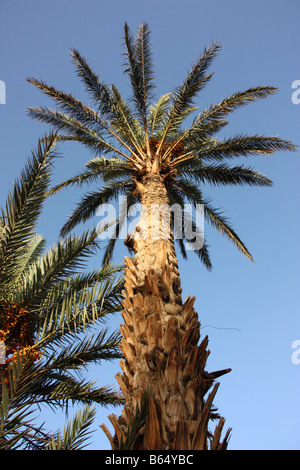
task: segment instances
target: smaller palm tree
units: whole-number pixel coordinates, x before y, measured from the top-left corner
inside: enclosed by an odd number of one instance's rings
[[[0,409],[0,448],[9,449],[19,446],[35,448],[43,447],[49,439],[42,429],[33,426],[31,420],[33,407],[45,404],[52,407],[63,407],[69,402],[83,404],[118,405],[124,401],[119,392],[110,386],[97,387],[94,383],[80,378],[82,370],[90,364],[122,357],[117,345],[120,339],[118,331],[108,335],[107,329],[91,332],[96,323],[103,322],[107,315],[119,311],[122,284],[119,267],[109,265],[92,272],[84,272],[86,261],[99,247],[99,241],[95,230],[67,238],[45,251],[45,239],[34,233],[50,183],[53,161],[55,157],[56,136],[52,135],[40,144],[32,155],[8,197],[5,207],[1,208],[0,225],[0,340],[6,351],[6,358],[0,366],[1,379],[0,390],[2,397]],[[78,431],[80,422],[84,423],[92,418],[94,412],[89,407],[76,422]]]

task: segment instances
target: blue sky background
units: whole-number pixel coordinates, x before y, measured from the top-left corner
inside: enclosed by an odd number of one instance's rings
[[[196,101],[200,109],[217,102],[235,92],[259,85],[277,86],[280,90],[277,95],[245,107],[233,114],[222,135],[229,137],[237,133],[278,135],[299,145],[299,105],[292,103],[292,82],[300,79],[298,48],[300,37],[299,23],[300,5],[298,0],[273,1],[215,0],[150,0],[72,1],[0,0],[0,79],[6,83],[6,104],[0,104],[0,204],[4,203],[7,194],[31,150],[49,128],[26,117],[26,106],[53,104],[34,87],[26,82],[26,78],[34,77],[69,92],[89,103],[80,80],[76,77],[68,50],[75,47],[85,56],[104,82],[117,84],[124,97],[128,97],[128,82],[122,71],[123,24],[126,20],[134,32],[142,21],[149,23],[157,81],[157,97],[171,90],[182,82],[191,64],[212,41],[219,40],[224,46],[210,69],[216,74]],[[274,181],[273,188],[207,188],[206,195],[211,197],[215,206],[223,209],[255,259],[255,264],[242,256],[231,243],[205,225],[205,231],[210,247],[214,270],[208,273],[192,253],[188,262],[179,261],[182,279],[183,296],[196,295],[196,306],[202,326],[202,335],[209,334],[211,355],[208,361],[208,371],[231,367],[233,372],[223,377],[215,402],[227,425],[233,428],[229,449],[300,449],[299,425],[300,413],[299,397],[300,365],[292,362],[292,342],[300,340],[299,247],[299,185],[300,153],[292,153],[281,152],[269,157],[257,157],[233,162],[253,166]],[[57,240],[59,230],[82,192],[68,189],[47,201],[39,228],[50,245]],[[90,155],[78,145],[70,144],[60,148],[63,158],[57,162],[54,178],[56,182],[73,175],[83,168]],[[99,409],[94,427],[96,431],[90,449],[110,449],[109,443],[98,426],[104,422],[111,429],[107,416],[111,410]],[[99,384],[116,383],[113,375],[120,370],[117,362],[91,369],[90,376],[99,379]],[[42,409],[42,419],[54,430],[64,422],[64,418]],[[113,262],[120,263],[125,253],[120,243]],[[118,327],[121,316],[116,316],[111,323],[111,330]],[[91,270],[97,266],[101,256],[90,261]]]

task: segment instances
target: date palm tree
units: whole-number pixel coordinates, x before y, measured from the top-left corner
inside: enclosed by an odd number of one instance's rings
[[[184,229],[178,237],[176,233],[188,223],[192,232],[200,237],[202,232],[188,213],[179,218],[170,210],[175,205],[184,209],[185,201],[197,208],[203,207],[204,217],[215,228],[233,242],[244,255],[251,259],[251,254],[224,216],[207,201],[202,190],[203,184],[271,186],[270,179],[251,168],[240,165],[230,166],[231,159],[253,155],[269,155],[277,151],[294,150],[294,145],[280,138],[257,135],[236,135],[230,138],[218,138],[217,133],[227,125],[227,116],[242,106],[274,94],[277,90],[271,86],[259,86],[235,93],[196,115],[188,126],[183,125],[196,109],[195,98],[213,76],[207,70],[220,49],[220,44],[215,42],[201,54],[192,66],[185,79],[172,93],[165,94],[154,102],[154,77],[149,26],[143,22],[134,37],[126,23],[124,29],[126,69],[133,93],[126,102],[115,85],[107,86],[94,72],[86,60],[74,49],[71,54],[78,74],[95,105],[93,109],[70,95],[34,78],[28,81],[54,100],[58,108],[31,107],[28,112],[31,117],[51,125],[63,141],[77,141],[92,151],[95,158],[88,162],[86,170],[54,187],[52,193],[68,186],[100,181],[104,183],[99,189],[88,193],[81,200],[60,232],[65,236],[78,224],[94,216],[98,207],[123,194],[125,202],[115,223],[115,235],[108,242],[104,260],[109,260],[117,238],[126,222],[125,215],[134,203],[141,203],[141,217],[133,233],[128,235],[124,242],[135,256],[125,258],[125,283],[121,350],[125,356],[121,361],[122,374],[116,376],[126,401],[121,417],[109,416],[115,430],[114,436],[102,425],[114,448],[151,449],[227,449],[230,430],[221,438],[224,421],[213,407],[213,401],[219,384],[214,380],[230,369],[208,373],[205,369],[209,353],[207,336],[200,341],[200,324],[193,306],[195,299],[188,297],[183,303],[181,285],[174,242],[178,242],[183,257],[187,256],[187,242],[191,241]],[[205,239],[193,250],[208,269],[212,267]],[[210,420],[219,420],[213,432],[208,429]],[[165,231],[166,222],[170,228],[167,237]],[[152,213],[153,208],[160,208],[156,214]]]
[[[1,344],[0,379],[0,449],[31,448],[44,448],[46,444],[53,447],[54,443],[63,444],[56,436],[51,439],[41,428],[33,425],[33,411],[43,404],[54,408],[59,407],[63,408],[69,403],[86,406],[85,411],[78,415],[65,436],[63,448],[73,448],[81,442],[77,435],[85,436],[86,425],[91,422],[95,412],[91,405],[97,403],[101,405],[119,405],[124,402],[121,394],[111,386],[97,386],[91,381],[83,379],[82,370],[91,364],[122,357],[118,348],[120,337],[118,332],[110,334],[103,328],[97,334],[91,330],[98,323],[104,322],[107,315],[120,310],[122,281],[120,267],[107,265],[93,272],[84,271],[86,260],[98,249],[99,241],[95,230],[85,232],[80,236],[71,236],[45,250],[46,240],[35,233],[36,227],[50,184],[53,163],[56,156],[55,149],[57,138],[52,134],[44,143],[39,143],[9,195],[5,207],[1,208],[0,221],[0,340]]]

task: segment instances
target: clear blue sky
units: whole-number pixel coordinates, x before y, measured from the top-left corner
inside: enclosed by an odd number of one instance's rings
[[[271,0],[209,0],[153,0],[149,2],[138,0],[88,0],[84,2],[76,0],[0,0],[0,79],[6,83],[6,104],[0,104],[0,203],[4,202],[13,181],[18,175],[31,149],[49,128],[26,117],[26,106],[51,104],[40,92],[26,82],[26,77],[35,77],[88,101],[80,81],[75,75],[68,50],[75,47],[85,56],[106,83],[116,83],[124,96],[128,97],[128,83],[122,69],[122,33],[125,20],[134,32],[141,21],[148,22],[152,31],[152,41],[157,80],[157,96],[170,91],[182,81],[191,64],[212,41],[219,40],[224,46],[210,69],[216,73],[208,86],[199,96],[198,105],[202,108],[217,102],[236,91],[259,85],[275,85],[281,90],[277,95],[245,107],[233,115],[223,135],[230,136],[239,133],[278,135],[299,145],[299,122],[300,104],[292,104],[292,81],[300,80],[299,59],[299,28],[300,4],[298,0],[275,1]],[[203,328],[203,335],[209,334],[211,355],[208,362],[209,371],[230,367],[233,371],[223,378],[215,401],[228,426],[233,428],[230,449],[300,449],[299,425],[300,413],[299,397],[300,367],[292,362],[292,342],[300,340],[299,247],[299,185],[300,153],[279,153],[270,157],[257,157],[237,162],[251,165],[274,180],[273,188],[206,188],[216,207],[222,207],[255,259],[255,264],[243,257],[232,244],[205,226],[214,268],[209,274],[193,255],[188,262],[180,262],[184,296],[197,295],[196,306]],[[57,238],[59,230],[80,195],[78,191],[68,191],[55,196],[47,203],[39,228],[51,245]],[[55,180],[59,181],[83,168],[88,156],[79,145],[67,145],[60,149],[63,156],[55,170]],[[117,363],[91,370],[91,377],[99,377],[100,383],[115,383],[114,374],[120,369]],[[100,449],[110,448],[102,431],[96,431],[92,447]],[[43,409],[43,417],[55,430],[58,417]],[[104,422],[109,425],[106,409],[98,412],[96,427]],[[124,253],[121,247],[116,253],[114,262],[121,262]],[[92,270],[100,261],[96,258],[90,261]],[[111,327],[118,327],[118,316]]]

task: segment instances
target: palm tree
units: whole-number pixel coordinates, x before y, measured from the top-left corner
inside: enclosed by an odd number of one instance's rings
[[[108,335],[106,328],[93,333],[96,323],[103,323],[107,315],[120,310],[121,292],[123,282],[120,276],[121,267],[108,265],[91,273],[84,271],[86,261],[99,247],[96,230],[85,232],[80,236],[71,236],[45,250],[46,240],[34,232],[49,188],[57,138],[51,134],[33,153],[8,197],[5,207],[1,208],[0,225],[0,344],[5,346],[5,360],[0,363],[0,393],[2,397],[0,409],[0,448],[7,449],[19,447],[41,448],[45,446],[48,438],[50,444],[51,440],[45,432],[32,424],[33,409],[44,403],[52,408],[63,407],[72,402],[88,406],[82,414],[77,416],[73,425],[77,428],[74,435],[69,427],[69,447],[75,443],[71,438],[91,420],[94,412],[90,404],[119,405],[124,401],[119,392],[110,386],[97,387],[94,383],[83,378],[82,372],[90,364],[122,357],[118,348],[120,337],[118,331]]]
[[[251,254],[222,214],[206,200],[200,185],[207,183],[214,185],[236,185],[271,186],[271,180],[253,169],[241,165],[231,166],[226,161],[251,155],[269,155],[277,151],[294,150],[294,145],[280,138],[260,135],[237,135],[231,138],[217,138],[216,134],[226,126],[228,115],[242,106],[274,94],[276,89],[270,86],[259,86],[235,93],[196,115],[189,126],[184,127],[185,120],[196,110],[195,97],[211,79],[208,69],[221,46],[216,42],[206,49],[192,67],[182,84],[153,102],[154,85],[149,26],[144,23],[139,26],[135,39],[126,23],[124,29],[126,72],[131,83],[132,95],[128,101],[124,100],[116,86],[104,84],[77,50],[72,50],[71,55],[78,74],[95,105],[93,109],[72,96],[36,79],[28,80],[56,102],[57,108],[29,108],[29,115],[52,126],[59,134],[60,141],[78,141],[93,152],[95,157],[88,163],[85,171],[63,182],[52,189],[52,193],[70,185],[79,185],[101,180],[105,183],[100,189],[90,192],[83,197],[62,229],[61,234],[65,236],[78,224],[94,216],[98,207],[123,194],[125,203],[115,223],[116,236],[109,240],[105,254],[105,262],[110,259],[116,240],[126,220],[124,213],[135,203],[141,203],[141,217],[134,231],[126,238],[125,243],[134,254],[133,258],[125,257],[125,283],[121,350],[125,356],[121,361],[122,374],[116,376],[126,401],[121,417],[109,416],[116,432],[114,438],[103,424],[113,448],[154,449],[227,449],[230,430],[221,438],[224,421],[213,407],[213,401],[219,384],[214,380],[230,369],[209,373],[204,370],[209,353],[207,336],[200,342],[200,323],[193,307],[194,299],[189,297],[183,302],[176,254],[174,244],[176,239],[183,256],[187,256],[186,241],[191,241],[184,229],[181,237],[176,237],[176,231],[188,224],[194,234],[201,236],[201,231],[189,214],[183,214],[178,225],[178,217],[170,212],[173,205],[183,208],[186,201],[195,208],[203,207],[205,219],[235,244],[244,255],[251,259]],[[207,244],[204,242],[193,250],[209,270],[211,265]],[[208,429],[210,420],[219,420],[213,432]],[[170,228],[168,237],[165,232],[166,220]],[[154,208],[160,208],[157,214],[150,213]]]

